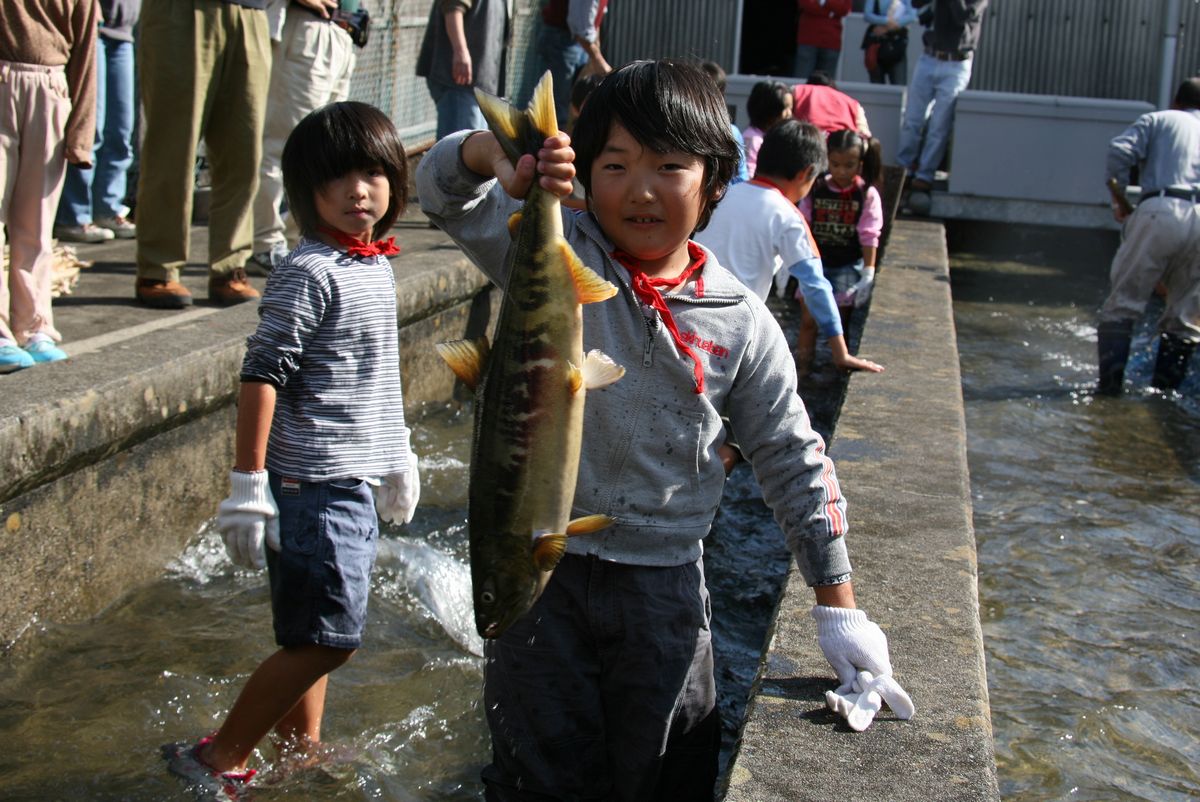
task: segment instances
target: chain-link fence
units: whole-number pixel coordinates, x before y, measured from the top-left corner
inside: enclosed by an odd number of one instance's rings
[[[434,0],[362,0],[371,15],[371,30],[368,45],[358,52],[358,61],[351,83],[350,98],[374,104],[386,112],[396,125],[408,151],[416,152],[433,143],[436,126],[436,113],[424,80],[415,75],[416,61]],[[539,0],[509,0],[512,6],[511,45],[507,57],[506,93],[511,95],[521,79],[534,16],[541,4]]]

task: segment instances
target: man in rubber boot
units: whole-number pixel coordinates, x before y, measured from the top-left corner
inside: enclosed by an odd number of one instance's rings
[[[1161,389],[1177,389],[1183,380],[1191,356],[1200,337],[1200,77],[1193,77],[1180,84],[1171,109],[1142,115],[1128,129],[1111,141],[1107,159],[1107,176],[1124,186],[1129,183],[1130,169],[1137,164],[1143,193],[1137,207],[1130,215],[1113,203],[1114,218],[1124,225],[1122,242],[1111,264],[1111,290],[1100,311],[1098,328],[1099,392],[1106,395],[1120,394],[1132,331],[1158,281],[1166,288],[1166,308],[1158,324],[1160,336],[1152,386]]]

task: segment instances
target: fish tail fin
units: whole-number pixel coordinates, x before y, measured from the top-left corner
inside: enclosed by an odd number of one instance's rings
[[[548,70],[538,83],[528,108],[524,110],[518,110],[506,100],[478,89],[474,90],[476,99],[485,118],[505,153],[514,165],[521,156],[527,153],[536,153],[546,138],[556,134],[558,130],[551,77]]]

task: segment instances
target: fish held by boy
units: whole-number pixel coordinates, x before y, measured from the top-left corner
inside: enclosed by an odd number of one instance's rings
[[[438,344],[438,352],[460,378],[476,392],[476,414],[469,482],[469,543],[476,628],[481,636],[492,640],[532,607],[564,552],[568,536],[595,532],[613,522],[601,514],[570,520],[581,448],[585,391],[609,385],[623,376],[625,369],[597,350],[583,355],[582,304],[601,302],[616,295],[618,289],[582,263],[564,238],[559,198],[541,187],[535,178],[522,209],[508,224],[515,240],[509,251],[510,272],[492,345],[485,339]],[[519,111],[502,99],[476,91],[477,100],[498,142],[514,165],[524,153],[536,153],[546,138],[558,133],[549,72],[540,81],[527,110]]]

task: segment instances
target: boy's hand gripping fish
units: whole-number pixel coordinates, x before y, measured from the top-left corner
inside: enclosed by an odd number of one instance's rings
[[[515,241],[509,252],[508,280],[492,345],[485,340],[439,343],[438,351],[460,379],[476,391],[476,415],[469,484],[469,544],[476,628],[483,638],[496,638],[534,604],[564,552],[568,536],[596,531],[613,522],[601,514],[570,521],[579,463],[585,391],[617,381],[625,370],[599,351],[582,354],[582,304],[604,301],[617,293],[617,288],[582,263],[564,238],[559,198],[541,187],[535,178],[521,211],[509,223]],[[514,165],[524,153],[536,154],[546,138],[558,133],[549,72],[540,80],[528,110],[518,111],[502,99],[476,91],[477,100],[497,140]]]

